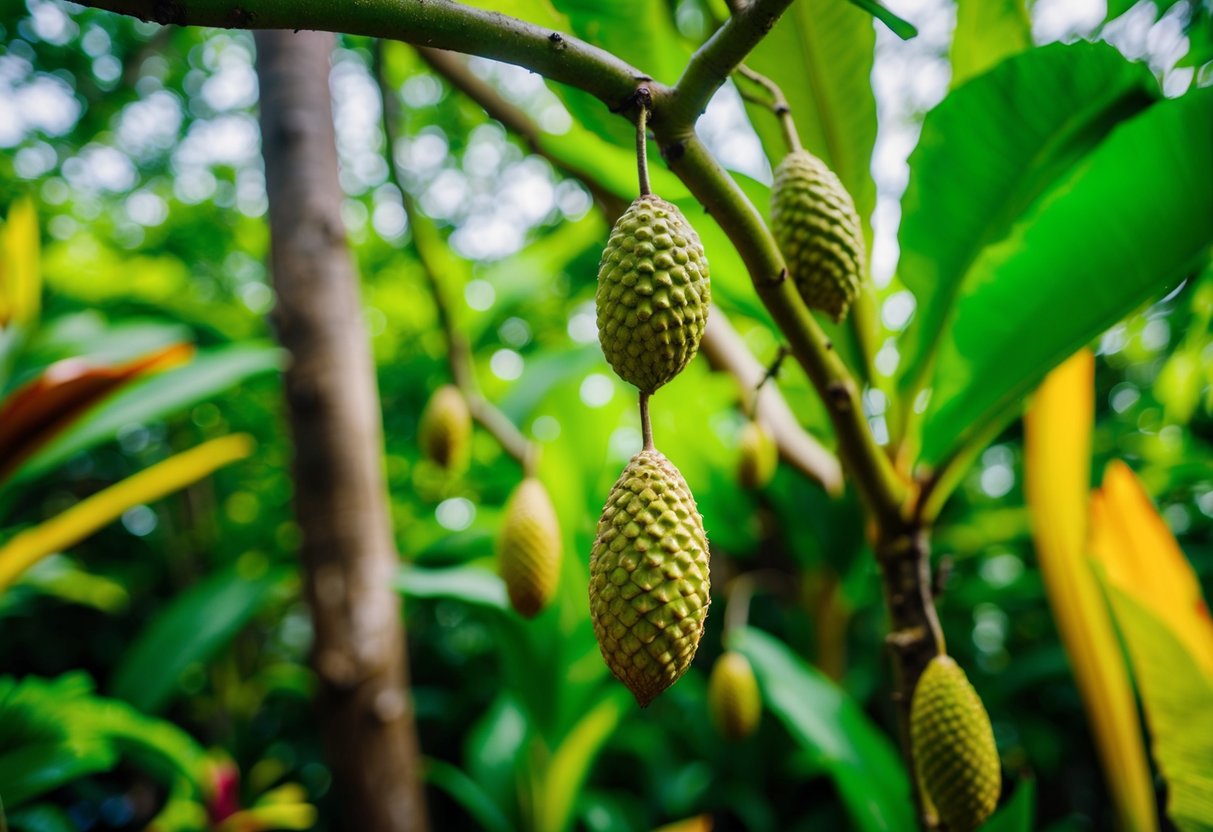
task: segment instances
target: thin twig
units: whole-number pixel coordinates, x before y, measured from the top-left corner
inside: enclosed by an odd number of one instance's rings
[[[779,120],[783,136],[790,152],[798,151],[802,147],[789,104],[781,88],[770,78],[749,68],[744,64],[737,66],[737,73],[748,80],[759,85],[765,89],[772,99],[768,102],[763,102],[755,98],[746,98],[757,103],[761,103],[769,107]]]
[[[533,475],[538,459],[538,449],[501,411],[481,394],[475,374],[470,345],[454,320],[449,302],[439,274],[441,270],[434,262],[418,230],[419,223],[423,222],[409,193],[405,190],[393,150],[396,138],[395,126],[398,110],[396,94],[387,81],[382,53],[385,42],[378,40],[374,52],[374,71],[382,98],[382,122],[387,148],[389,181],[399,190],[409,226],[413,231],[413,245],[425,276],[447,346],[448,363],[453,381],[463,394],[473,419],[498,442],[502,449],[522,467],[525,476]]]

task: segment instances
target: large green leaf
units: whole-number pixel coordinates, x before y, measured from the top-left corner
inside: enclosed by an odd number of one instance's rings
[[[1052,367],[1150,297],[1163,294],[1201,264],[1213,239],[1213,88],[1157,104],[1117,129],[1001,242],[982,253],[957,300],[953,324],[947,330],[932,381],[933,392],[926,418],[921,458],[929,464],[938,463],[962,442],[987,433]]]
[[[1032,47],[1031,25],[1023,0],[957,0],[957,20],[950,56],[952,71],[951,85],[956,88],[973,77],[988,70],[1007,58]]]
[[[733,633],[733,646],[745,654],[753,666],[766,704],[810,755],[833,779],[857,830],[904,830],[916,828],[909,783],[897,754],[884,734],[872,724],[855,702],[823,674],[803,662],[783,643],[760,630],[745,628]]]
[[[283,363],[283,353],[277,348],[253,343],[221,348],[198,354],[189,364],[154,376],[119,393],[30,457],[16,473],[17,480],[25,480],[46,473],[71,457],[113,437],[123,426],[160,419],[217,395],[253,377],[280,369]]]
[[[235,635],[261,607],[271,592],[289,573],[282,569],[274,569],[255,577],[248,577],[233,567],[214,574],[180,595],[155,617],[123,655],[112,676],[111,693],[148,713],[156,712],[165,706],[177,690],[181,674],[192,664],[206,661]]]
[[[916,314],[900,341],[902,389],[911,397],[925,380],[933,354],[956,300],[983,250],[1005,238],[1022,215],[1060,177],[1092,150],[1117,123],[1149,104],[1157,86],[1146,67],[1127,62],[1113,47],[1103,44],[1050,45],[1018,55],[955,90],[925,118],[920,142],[910,159],[911,174],[903,205],[904,217],[900,233],[900,277],[916,298]]]

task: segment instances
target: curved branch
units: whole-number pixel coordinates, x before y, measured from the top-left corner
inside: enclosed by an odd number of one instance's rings
[[[667,130],[689,129],[706,107],[713,95],[775,24],[793,0],[753,0],[736,12],[693,54],[676,86],[655,96],[655,107],[669,125]]]
[[[384,41],[378,39],[374,53],[373,72],[381,95],[382,113],[382,128],[384,132],[389,182],[399,191],[409,226],[413,231],[413,248],[425,275],[447,345],[447,357],[452,379],[463,395],[473,419],[494,438],[503,450],[521,466],[524,476],[534,475],[540,451],[506,415],[482,394],[476,378],[472,353],[468,340],[454,320],[449,299],[441,278],[442,269],[433,256],[431,244],[439,244],[435,230],[424,233],[420,225],[423,221],[419,216],[411,196],[404,188],[395,156],[396,126],[399,114],[397,97],[384,76],[382,49]]]
[[[726,233],[745,262],[757,292],[786,338],[795,356],[822,397],[837,434],[839,452],[862,497],[882,525],[899,524],[908,490],[868,427],[860,399],[859,388],[818,323],[804,305],[789,280],[783,258],[756,208],[696,137],[670,139],[659,131],[656,136],[670,166]]]
[[[589,92],[615,111],[622,109],[640,81],[649,81],[648,76],[611,53],[568,35],[501,14],[446,0],[361,0],[352,3],[326,0],[83,0],[82,5],[106,10],[165,25],[194,25],[236,29],[319,30],[392,39],[414,44],[473,54],[524,67],[549,78]]]
[[[569,165],[551,154],[544,148],[539,127],[527,113],[503,98],[495,88],[471,72],[465,60],[451,52],[421,47],[417,51],[430,67],[484,109],[486,113],[522,139],[533,153],[543,157],[565,174],[581,181],[610,218],[618,217],[627,208],[627,201],[610,191],[589,171]],[[759,394],[763,405],[758,410],[760,420],[774,438],[784,462],[820,484],[831,495],[838,495],[843,487],[842,471],[837,459],[800,425],[791,409],[775,385],[765,385]],[[732,375],[748,396],[764,376],[764,367],[751,353],[722,310],[713,306],[701,344],[701,351],[713,369]]]

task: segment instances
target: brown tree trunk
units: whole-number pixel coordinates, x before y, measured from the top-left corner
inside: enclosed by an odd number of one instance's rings
[[[285,377],[288,414],[294,440],[295,511],[304,536],[301,553],[315,634],[312,662],[319,679],[320,722],[343,811],[342,826],[352,832],[398,832],[427,829],[399,596],[392,585],[398,558],[393,542],[381,465],[382,425],[373,364],[360,313],[358,281],[339,213],[341,199],[329,86],[330,56],[335,38],[327,33],[269,31],[256,33],[261,94],[261,122],[271,229],[271,264],[277,299],[275,317],[279,338],[292,357]]]

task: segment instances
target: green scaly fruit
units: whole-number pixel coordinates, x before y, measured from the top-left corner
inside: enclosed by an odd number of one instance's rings
[[[655,195],[644,195],[635,200],[615,224],[600,260],[596,297],[598,333],[603,352],[616,373],[644,393],[651,393],[678,374],[695,355],[705,327],[710,299],[708,266],[700,240],[678,208]]]
[[[719,657],[712,670],[709,682],[708,699],[713,722],[720,734],[727,739],[736,741],[746,738],[754,732],[760,720],[762,707],[758,686],[751,665],[743,654],[733,651],[727,651]]]
[[[920,677],[912,697],[910,726],[912,749],[922,786],[950,832],[969,832],[978,828],[995,810],[1001,790],[1001,768],[989,717],[980,699],[957,663],[945,654],[933,658]]]
[[[710,600],[708,546],[700,515],[688,486],[676,467],[661,452],[648,448],[633,457],[610,492],[600,520],[590,560],[590,609],[597,640],[608,667],[630,690],[643,708],[679,678],[691,664],[701,638]]]
[[[419,429],[420,446],[425,456],[448,471],[457,472],[465,468],[470,455],[470,445],[472,429],[471,415],[463,394],[455,386],[447,384],[439,388],[433,393],[422,414]]]
[[[859,291],[865,270],[865,249],[860,222],[852,199],[834,172],[821,160],[804,150],[797,150],[787,155],[776,168],[772,193],[771,224],[773,233],[784,256],[793,281],[806,305],[829,314],[836,321],[842,320]]]
[[[762,488],[770,482],[778,466],[779,456],[778,447],[769,432],[757,420],[750,420],[744,427],[741,434],[739,446],[738,480],[742,487],[749,489]]]
[[[559,523],[548,492],[537,478],[527,477],[518,485],[508,501],[498,544],[498,570],[506,585],[511,604],[518,613],[527,618],[532,618],[547,605],[554,593],[559,575],[562,552]]]

